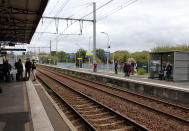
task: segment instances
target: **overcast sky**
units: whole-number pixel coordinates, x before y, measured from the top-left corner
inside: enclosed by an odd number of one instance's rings
[[[149,50],[153,48],[158,45],[179,45],[189,43],[189,0],[139,0],[132,4],[120,10],[113,14],[111,14],[112,10],[120,8],[121,6],[124,7],[131,0],[115,0],[109,4],[101,9],[97,11],[97,48],[107,49],[107,36],[99,32],[107,32],[110,37],[111,52],[119,50],[127,50],[131,52],[139,51],[144,50]],[[50,0],[46,9],[43,15],[45,16],[64,17],[76,18],[78,19],[92,11],[92,1],[88,0]],[[90,44],[90,48],[92,51],[92,34],[93,30],[91,22],[84,22],[83,24],[82,35],[58,35],[58,51],[73,52],[80,48],[84,48],[85,50],[89,50],[89,37],[91,37]],[[45,46],[49,46],[49,41],[52,40],[52,50],[56,50],[56,41],[57,35],[51,35],[47,33],[38,33],[41,32],[50,32],[55,33],[56,31],[55,20],[49,20],[43,19],[38,26],[35,35],[34,35],[30,44],[31,47],[39,46],[43,47]],[[66,34],[80,34],[80,26],[83,23],[76,23],[71,26],[66,31],[67,25],[71,25],[71,22],[63,21],[58,21],[58,29],[59,33]],[[110,0],[96,0],[98,8]],[[84,18],[92,20],[92,15],[89,16]]]

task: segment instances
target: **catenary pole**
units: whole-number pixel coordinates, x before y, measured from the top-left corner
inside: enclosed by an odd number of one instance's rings
[[[96,61],[96,4],[97,3],[93,2],[93,65]],[[96,71],[94,70],[93,70],[94,72]],[[94,66],[93,67],[94,69]]]
[[[51,64],[51,58],[52,60],[51,55],[51,39],[50,41],[50,55],[49,64]]]

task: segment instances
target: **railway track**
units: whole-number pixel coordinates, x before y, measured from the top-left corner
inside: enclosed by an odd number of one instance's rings
[[[60,77],[58,78],[59,80],[68,79],[72,81],[72,82],[76,82],[85,86],[92,88],[93,90],[97,90],[102,92],[105,94],[107,94],[125,101],[131,102],[141,106],[144,108],[146,108],[164,115],[175,119],[184,123],[187,125],[189,124],[188,119],[188,108],[183,107],[171,104],[172,103],[167,103],[162,101],[158,101],[154,99],[136,94],[125,91],[111,87],[105,85],[100,83],[95,82],[88,80],[75,77],[71,76],[65,75],[59,72],[50,70],[49,69],[47,70],[45,68],[39,68],[44,70],[43,71],[48,71],[49,76],[50,75],[53,75],[53,77]],[[170,112],[170,109],[174,109],[174,111]]]
[[[71,108],[73,112],[74,112],[81,118],[83,123],[85,123],[85,127],[87,124],[87,130],[104,130],[121,131],[130,130],[128,131],[143,130],[147,130],[146,128],[139,124],[138,124],[131,120],[123,116],[104,105],[98,102],[82,93],[77,91],[53,77],[44,74],[44,72],[38,72],[38,78],[47,86],[53,90],[57,97],[61,99],[65,104]]]

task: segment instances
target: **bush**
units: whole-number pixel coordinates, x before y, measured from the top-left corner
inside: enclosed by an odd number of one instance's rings
[[[148,72],[143,68],[139,68],[138,70],[138,74],[140,75],[144,75]]]

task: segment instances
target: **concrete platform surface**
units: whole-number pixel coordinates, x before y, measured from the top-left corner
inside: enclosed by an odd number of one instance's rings
[[[72,131],[70,130],[74,131],[75,129],[73,125],[71,123],[66,117],[65,114],[63,117],[62,114],[63,112],[62,111],[57,105],[47,92],[44,88],[39,82],[40,81],[36,81],[34,82],[33,83],[33,84],[37,92],[38,93],[44,108],[54,129],[56,131]]]
[[[2,93],[0,93],[0,131],[31,131],[33,130],[32,126],[32,122],[30,114],[30,107],[29,109],[26,87],[25,82],[12,82],[8,83],[0,82],[0,86],[2,87]]]

